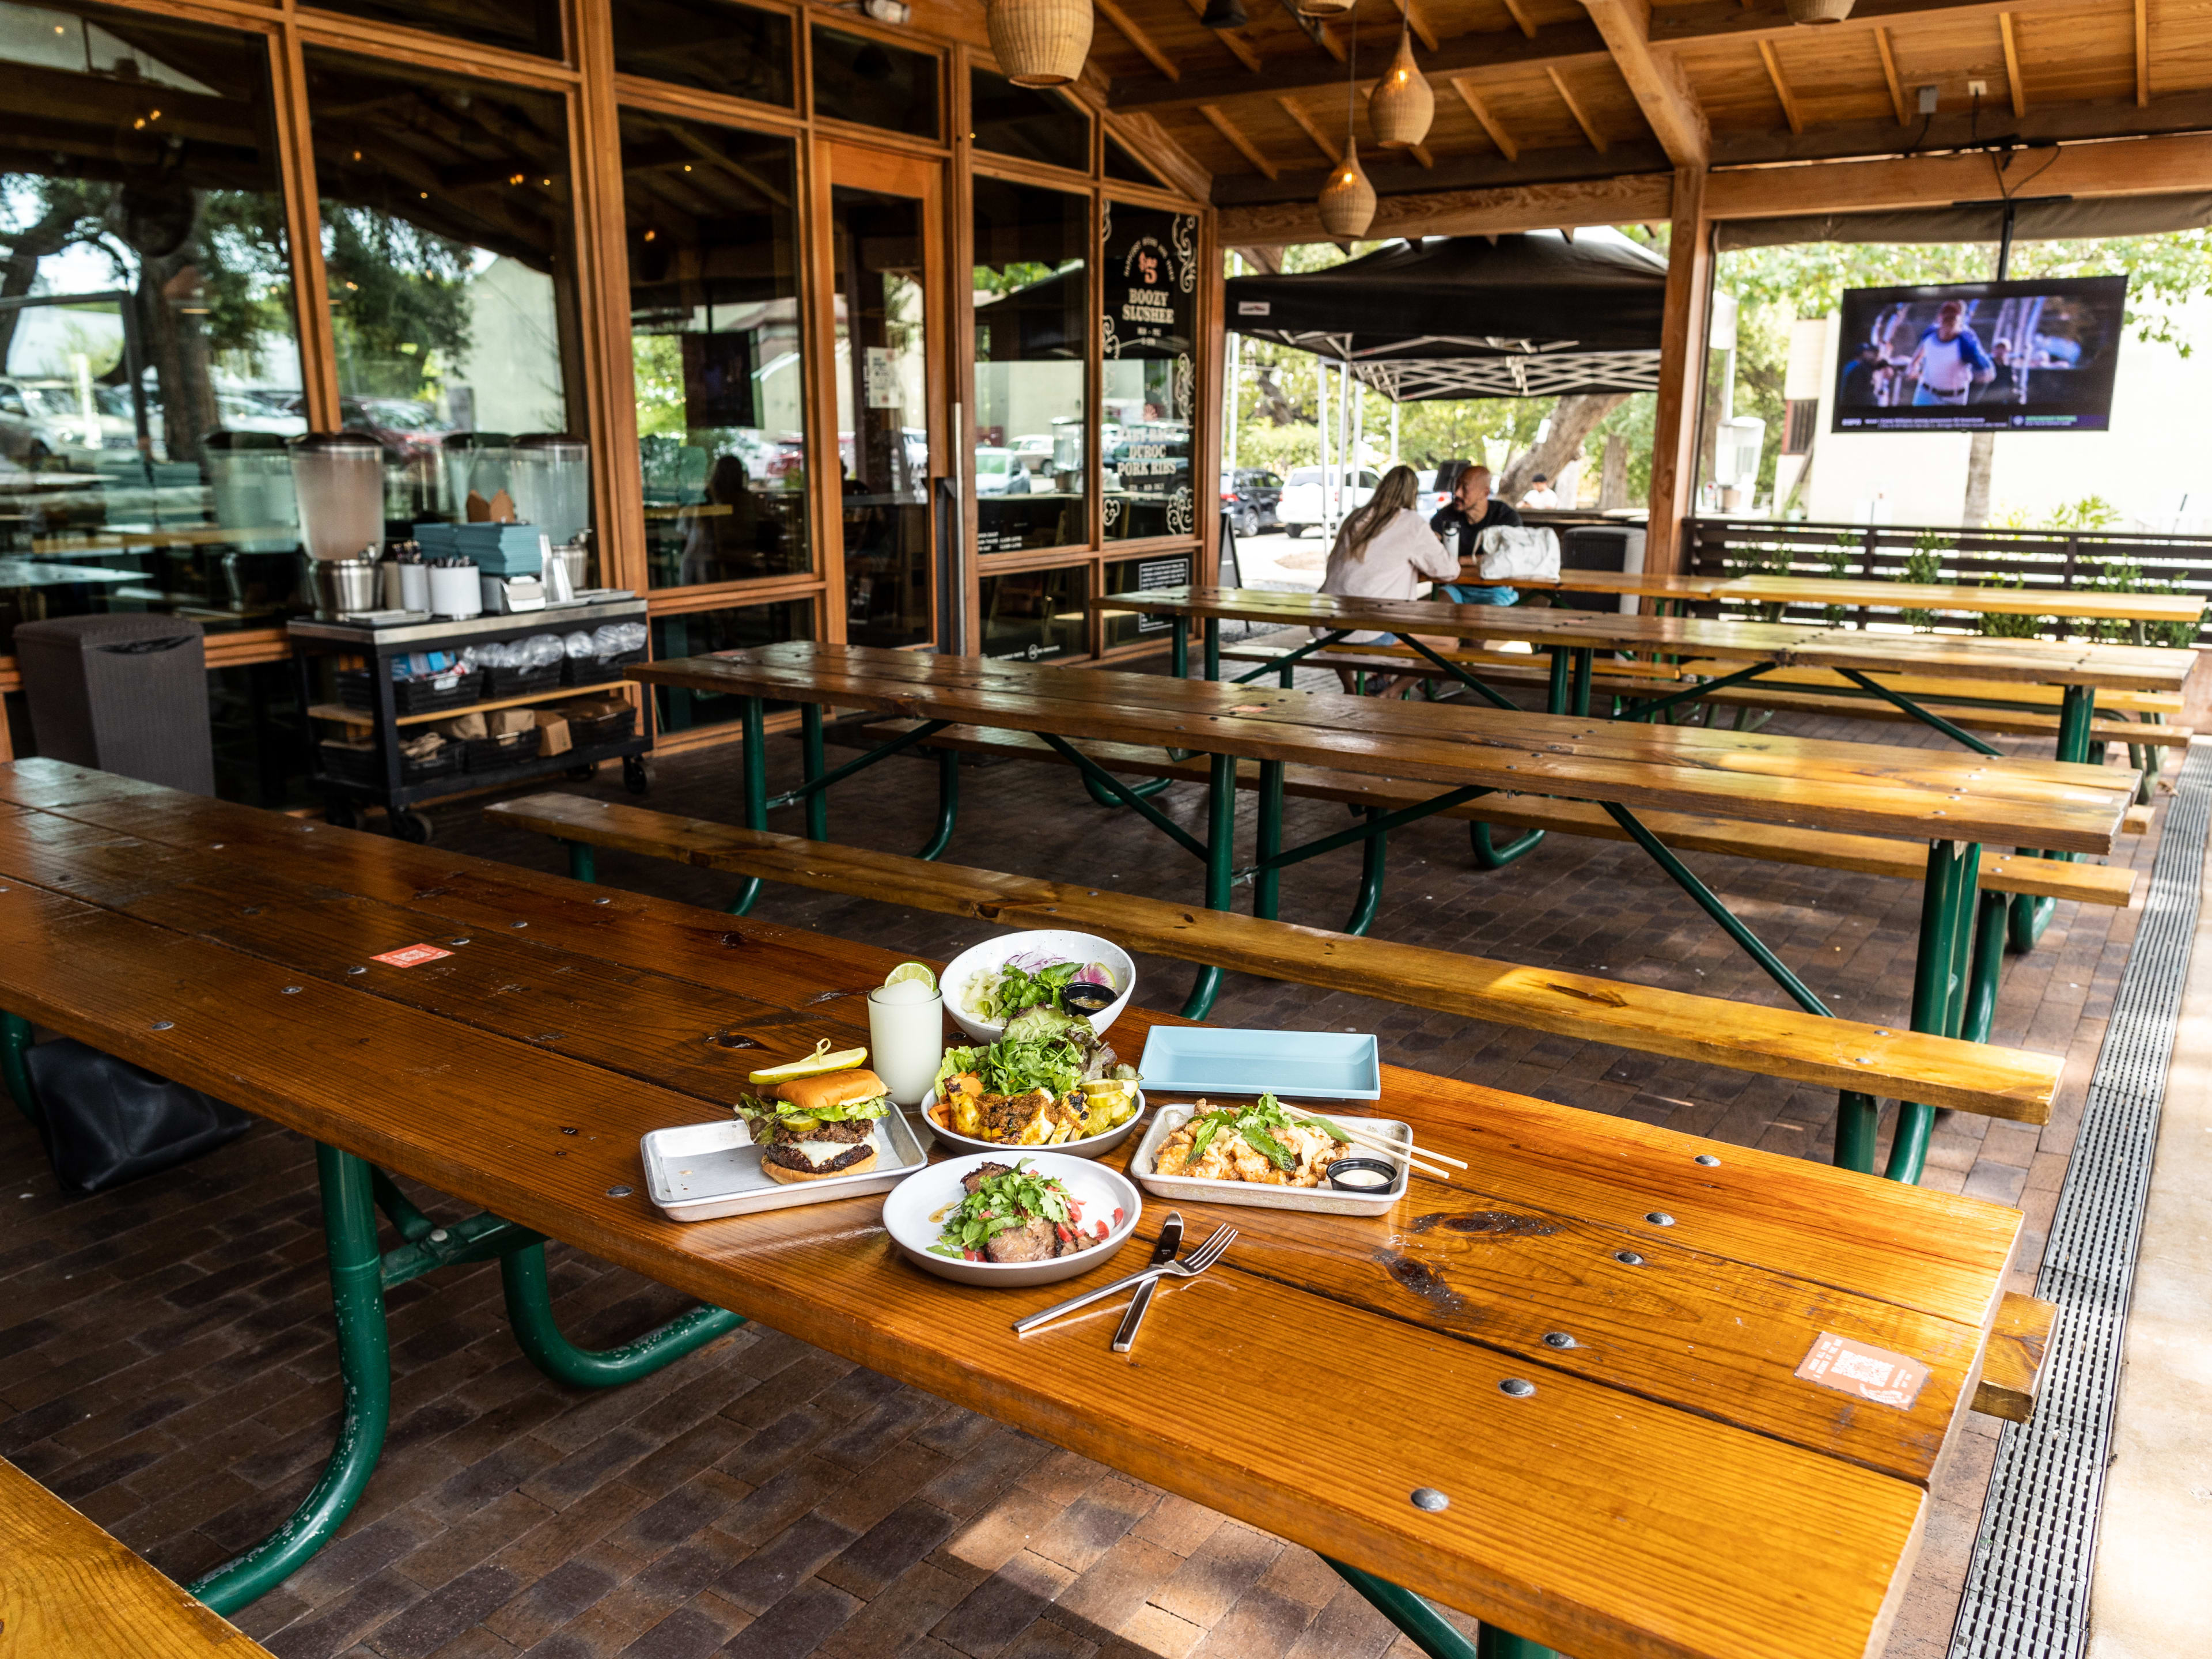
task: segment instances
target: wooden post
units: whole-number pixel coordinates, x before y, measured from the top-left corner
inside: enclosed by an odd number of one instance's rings
[[[1683,568],[1681,522],[1692,510],[1696,486],[1698,428],[1706,374],[1706,340],[1712,270],[1711,222],[1705,211],[1705,172],[1683,167],[1674,171],[1669,259],[1662,339],[1661,381],[1657,398],[1645,557],[1645,570],[1674,574]]]

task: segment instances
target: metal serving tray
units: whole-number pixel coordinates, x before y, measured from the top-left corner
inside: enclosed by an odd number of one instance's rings
[[[777,1182],[763,1171],[745,1123],[733,1115],[726,1120],[655,1130],[641,1138],[641,1151],[648,1197],[670,1218],[680,1221],[706,1220],[887,1192],[929,1161],[904,1113],[893,1109],[871,1133],[878,1154],[876,1168],[861,1174],[791,1183]]]
[[[1161,1025],[1150,1030],[1139,1068],[1147,1089],[1161,1092],[1255,1097],[1267,1092],[1285,1098],[1377,1100],[1381,1097],[1379,1047],[1372,1034]]]
[[[1194,1114],[1192,1105],[1160,1105],[1127,1164],[1127,1176],[1147,1194],[1172,1200],[1345,1215],[1376,1216],[1386,1214],[1407,1194],[1407,1176],[1403,1156],[1388,1158],[1400,1171],[1395,1185],[1377,1194],[1357,1194],[1329,1187],[1297,1188],[1218,1179],[1157,1176],[1152,1173],[1159,1146]],[[1390,1139],[1407,1143],[1413,1138],[1408,1124],[1400,1121],[1322,1112],[1316,1113],[1347,1127],[1363,1129]],[[1388,1157],[1355,1145],[1348,1156]]]

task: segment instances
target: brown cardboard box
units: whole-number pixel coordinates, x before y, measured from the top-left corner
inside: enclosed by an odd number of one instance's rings
[[[542,708],[533,711],[537,726],[541,734],[540,756],[554,756],[568,752],[573,746],[568,721],[558,708]]]
[[[528,731],[536,724],[536,710],[527,708],[512,708],[489,711],[479,716],[486,722],[489,736],[501,737]]]

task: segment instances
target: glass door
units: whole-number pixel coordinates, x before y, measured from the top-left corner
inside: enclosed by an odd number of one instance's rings
[[[892,647],[927,645],[934,638],[935,480],[945,471],[938,307],[942,267],[938,163],[830,143],[825,220],[834,286],[830,323],[839,471],[831,522],[839,526],[842,574],[842,606],[845,640],[849,643]]]

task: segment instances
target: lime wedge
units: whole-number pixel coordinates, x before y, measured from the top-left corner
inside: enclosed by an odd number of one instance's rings
[[[929,992],[934,993],[937,988],[937,981],[933,970],[925,963],[916,961],[909,961],[895,967],[886,976],[884,984],[888,986],[911,981],[919,982]]]
[[[749,1081],[757,1084],[772,1084],[802,1077],[856,1068],[865,1064],[868,1051],[861,1047],[830,1053],[830,1039],[820,1039],[813,1054],[801,1059],[749,1073]]]

